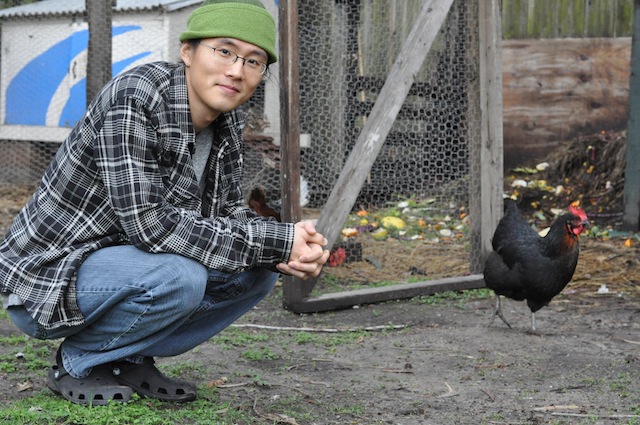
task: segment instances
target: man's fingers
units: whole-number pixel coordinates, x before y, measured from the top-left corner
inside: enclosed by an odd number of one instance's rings
[[[309,246],[312,252],[300,256],[299,261],[306,263],[314,263],[319,262],[320,259],[325,255],[325,251],[322,246],[315,244],[310,244]],[[326,260],[321,262],[323,265]],[[327,257],[328,259],[328,254]]]
[[[318,268],[312,272],[307,272],[301,271],[291,267],[287,264],[281,263],[276,266],[281,272],[287,275],[293,276],[298,278],[302,280],[307,280],[308,278],[318,276],[321,270],[322,269]]]

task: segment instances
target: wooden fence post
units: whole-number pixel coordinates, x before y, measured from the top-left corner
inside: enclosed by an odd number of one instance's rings
[[[89,30],[87,68],[86,73],[87,77],[86,90],[86,104],[88,107],[89,104],[102,88],[112,77],[112,9],[115,5],[115,2],[111,0],[85,0],[85,5],[87,16]]]
[[[499,221],[503,214],[503,197],[504,159],[503,136],[502,101],[501,21],[500,16],[500,0],[479,0],[479,66],[480,76],[479,80],[480,114],[479,120],[481,141],[470,149],[479,149],[478,162],[479,175],[472,176],[470,191],[470,211],[476,211],[471,224],[471,235],[472,253],[481,251],[482,255],[474,255],[471,259],[471,273],[482,273],[485,259],[492,250],[491,239]]]
[[[301,213],[300,208],[300,117],[298,29],[298,0],[283,0],[279,6],[280,75],[281,88],[280,93],[281,115],[281,173],[282,219],[286,222],[296,222],[300,220]],[[297,283],[292,276],[284,276],[283,295],[284,299],[297,299],[302,298],[305,291],[304,285]]]
[[[636,231],[640,230],[640,0],[634,0],[634,13],[631,55],[631,66],[629,100],[629,113],[627,129],[627,143],[625,176],[623,225],[625,230]]]

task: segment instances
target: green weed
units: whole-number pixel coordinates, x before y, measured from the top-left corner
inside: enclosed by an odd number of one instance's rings
[[[436,305],[454,302],[455,306],[462,308],[467,303],[473,300],[490,298],[494,297],[493,291],[487,288],[482,288],[480,289],[475,289],[463,291],[449,291],[437,293],[431,295],[416,297],[416,302],[428,305]]]
[[[279,358],[278,354],[277,354],[272,351],[267,347],[256,349],[252,349],[248,350],[243,353],[243,357],[248,360],[253,361],[275,360]]]
[[[21,425],[48,425],[71,424],[98,425],[164,425],[169,423],[176,424],[191,425],[248,423],[252,421],[243,413],[239,413],[226,404],[212,402],[206,399],[202,399],[186,404],[174,405],[137,397],[127,404],[113,403],[106,406],[82,406],[76,405],[45,391],[0,409],[0,422]]]
[[[17,336],[0,337],[0,344],[4,346],[10,346],[14,348],[8,352],[0,356],[0,371],[8,373],[16,372],[20,370],[37,370],[46,369],[50,364],[50,355],[57,343],[53,341],[47,341],[37,340],[24,335]]]

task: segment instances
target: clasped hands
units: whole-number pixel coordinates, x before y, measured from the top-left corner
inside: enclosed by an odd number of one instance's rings
[[[294,238],[291,253],[288,262],[278,264],[277,267],[280,272],[297,277],[302,280],[318,276],[329,257],[329,251],[325,248],[328,242],[324,236],[316,231],[315,226],[312,221],[303,221],[295,224]]]

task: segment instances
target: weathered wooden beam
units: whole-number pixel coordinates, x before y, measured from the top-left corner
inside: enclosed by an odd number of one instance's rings
[[[412,298],[418,296],[432,295],[436,293],[447,291],[459,291],[486,287],[482,275],[478,274],[461,277],[455,277],[423,282],[400,284],[384,287],[370,288],[326,294],[317,297],[309,298],[291,305],[291,310],[300,313],[312,313],[348,308],[355,305],[368,304],[393,300]]]
[[[505,169],[539,160],[569,142],[600,130],[620,130],[627,125],[629,117],[629,87],[631,63],[631,38],[588,38],[505,40],[501,42],[502,64],[505,150],[504,155]]]
[[[102,88],[112,77],[112,9],[116,4],[110,0],[85,0],[85,5],[89,31],[86,78],[86,105],[88,106]]]
[[[323,209],[317,224],[318,229],[328,240],[330,249],[340,234],[340,230],[355,202],[364,182],[374,163],[415,79],[442,25],[445,21],[453,0],[427,0],[424,4],[407,39],[399,52],[395,62],[371,112],[363,128]],[[317,279],[296,282],[290,286],[297,286],[300,291],[293,297],[285,297],[284,306],[290,309],[310,293]]]
[[[279,6],[280,76],[281,87],[280,94],[281,114],[281,145],[280,149],[281,157],[281,184],[282,208],[281,215],[284,222],[298,222],[301,216],[300,205],[300,113],[298,23],[298,0],[283,0]],[[303,286],[294,283],[293,277],[285,276],[283,290],[285,299],[300,299],[305,295]]]
[[[300,220],[300,94],[298,28],[298,0],[283,0],[279,7],[280,67],[280,79],[281,89],[280,94],[281,114],[281,144],[280,151],[281,157],[282,215],[283,221],[292,222]]]
[[[480,0],[478,5],[479,49],[479,77],[476,82],[472,82],[470,89],[476,91],[468,98],[479,99],[480,116],[476,119],[468,117],[470,132],[474,131],[474,126],[479,125],[479,143],[470,143],[471,157],[477,166],[471,168],[472,177],[470,183],[470,210],[472,216],[470,234],[471,254],[471,273],[482,273],[485,260],[492,248],[491,241],[499,220],[503,214],[503,128],[501,47],[502,39],[500,6],[501,0]]]
[[[629,113],[627,131],[627,143],[625,176],[623,228],[634,232],[640,230],[640,0],[634,0],[634,15],[632,45],[629,102]]]

